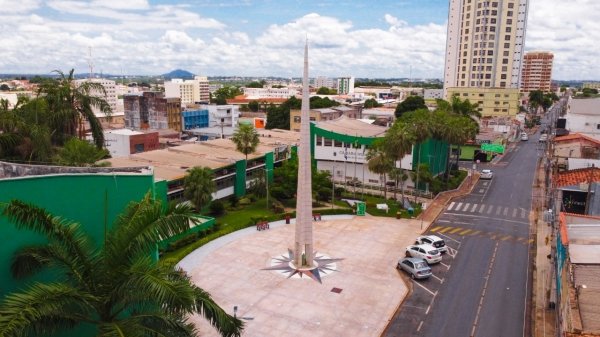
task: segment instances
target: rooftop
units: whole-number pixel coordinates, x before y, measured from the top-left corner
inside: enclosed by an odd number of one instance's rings
[[[562,172],[557,174],[555,179],[556,187],[560,187],[571,186],[583,183],[592,182],[600,182],[600,168],[591,167]]]
[[[569,101],[570,109],[570,113],[574,114],[585,115],[600,115],[600,98],[581,98],[579,99],[572,99]]]
[[[589,136],[579,133],[573,133],[575,134],[571,134],[563,136],[556,137],[554,140],[556,142],[563,142],[577,140],[586,140],[594,143],[598,145],[600,145],[600,140],[598,140]]]
[[[387,129],[388,128],[366,123],[356,119],[351,119],[345,116],[342,116],[336,119],[327,121],[323,121],[316,123],[317,127],[323,130],[331,131],[339,134],[343,134],[352,136],[369,137],[383,137]]]

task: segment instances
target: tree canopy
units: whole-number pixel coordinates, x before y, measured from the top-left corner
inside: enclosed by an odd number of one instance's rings
[[[401,117],[404,113],[421,109],[427,109],[423,97],[419,96],[408,96],[405,100],[398,104],[395,110],[395,115],[397,118]]]
[[[0,336],[50,336],[63,333],[81,325],[91,326],[96,329],[96,336],[196,336],[197,330],[186,320],[190,315],[197,314],[205,318],[223,336],[240,336],[243,326],[240,320],[229,315],[211,298],[210,294],[195,285],[185,273],[171,265],[153,259],[151,253],[161,239],[186,232],[197,219],[186,204],[163,206],[160,201],[152,199],[149,192],[140,202],[131,203],[106,232],[104,241],[98,244],[85,232],[81,224],[57,217],[34,205],[15,200],[0,206],[3,215],[19,229],[32,231],[44,237],[46,241],[20,248],[12,258],[11,272],[14,278],[27,279],[44,271],[57,275],[54,282],[33,282],[21,289],[7,295],[0,304]]]
[[[237,150],[245,155],[247,162],[248,154],[253,153],[260,142],[259,136],[256,130],[252,125],[248,124],[240,124],[231,139],[236,145]]]
[[[237,96],[242,94],[240,88],[235,86],[225,86],[219,89],[218,89],[213,93],[211,95],[211,102],[220,105],[225,105],[227,104],[226,100],[235,98]]]
[[[212,195],[216,190],[216,185],[214,181],[214,173],[209,167],[195,167],[190,169],[184,180],[184,197],[191,202],[199,213],[204,207],[210,203],[212,199]]]

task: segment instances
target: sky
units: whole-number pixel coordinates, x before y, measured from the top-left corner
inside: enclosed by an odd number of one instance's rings
[[[443,78],[448,0],[156,0],[0,0],[0,73],[34,73],[47,74],[56,69],[66,72],[72,68],[78,73],[89,72],[90,48],[94,72],[119,75],[157,75],[179,68],[204,76],[301,77],[304,40],[309,40],[310,76],[351,76],[363,78]],[[525,51],[544,50],[554,52],[553,80],[600,80],[600,0],[530,0]]]

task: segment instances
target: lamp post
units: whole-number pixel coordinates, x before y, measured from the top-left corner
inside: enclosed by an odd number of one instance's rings
[[[332,205],[332,209],[334,208],[334,204],[335,190],[335,162],[332,166],[332,180],[331,178],[332,184],[332,199],[331,203]]]

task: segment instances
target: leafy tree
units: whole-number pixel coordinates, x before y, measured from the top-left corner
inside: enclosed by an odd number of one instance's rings
[[[218,200],[214,200],[210,203],[209,208],[210,214],[214,216],[220,216],[224,214],[225,212],[225,207],[222,201]]]
[[[212,199],[212,195],[216,190],[216,186],[214,180],[214,173],[209,167],[195,167],[188,171],[190,172],[184,177],[184,197],[192,202],[198,212],[200,212]]]
[[[65,74],[59,70],[55,71],[60,77],[56,80],[49,80],[42,82],[38,90],[38,97],[43,97],[43,100],[47,102],[49,112],[51,113],[49,121],[51,129],[59,132],[53,133],[54,138],[60,144],[64,143],[68,138],[76,136],[82,140],[85,136],[85,131],[83,127],[85,119],[89,123],[93,139],[97,148],[104,148],[104,136],[102,127],[93,110],[95,108],[104,113],[110,116],[112,112],[110,106],[105,99],[97,96],[104,96],[106,92],[102,84],[93,82],[84,82],[80,85],[75,85],[74,78],[74,69],[71,69],[69,73]]]
[[[314,96],[310,98],[310,109],[329,108],[329,107],[338,106],[341,104],[337,102],[328,98],[327,97],[323,98],[316,96]]]
[[[376,99],[372,98],[368,99],[367,99],[364,104],[364,108],[369,108],[380,107],[384,105],[379,103],[378,103]]]
[[[248,159],[248,154],[254,153],[257,147],[260,142],[259,136],[256,130],[252,125],[246,124],[240,124],[238,128],[231,138],[231,139],[235,144],[237,150],[245,155],[246,162]]]
[[[384,191],[384,198],[387,199],[387,190],[386,186],[387,174],[393,169],[394,165],[393,161],[386,153],[384,149],[384,145],[382,140],[376,140],[369,149],[366,156],[368,168],[371,172],[375,173],[380,175],[382,182],[382,187]]]
[[[4,83],[0,85],[0,91],[9,91],[10,89],[10,87],[6,84]]]
[[[404,113],[421,109],[427,109],[423,97],[419,96],[408,96],[405,100],[398,104],[395,110],[395,117],[400,118]]]
[[[248,107],[250,111],[254,112],[258,112],[259,110],[259,102],[255,100],[248,102]]]
[[[65,143],[64,147],[59,149],[57,154],[56,161],[59,165],[68,166],[93,166],[98,161],[110,156],[108,150],[104,149],[99,149],[87,141],[75,138],[71,138]]]
[[[337,94],[337,90],[326,87],[320,87],[317,91],[316,93],[319,95],[333,95]]]
[[[225,86],[215,91],[211,96],[211,102],[216,104],[219,105],[225,105],[227,104],[226,100],[235,98],[237,96],[242,94],[241,90],[237,87],[233,86]]]
[[[45,336],[59,334],[83,324],[97,328],[97,336],[196,336],[195,327],[187,322],[188,315],[198,314],[204,317],[224,336],[240,336],[243,326],[241,321],[229,315],[215,303],[207,292],[193,284],[189,276],[171,265],[154,260],[150,253],[161,239],[183,233],[197,221],[190,207],[184,204],[170,205],[164,212],[162,202],[152,199],[148,193],[142,201],[131,203],[106,233],[103,243],[95,244],[94,239],[85,233],[81,224],[57,217],[38,207],[16,200],[2,206],[2,214],[18,228],[35,232],[45,237],[46,242],[20,248],[12,259],[11,274],[18,279],[25,279],[50,269],[58,278],[52,282],[35,282],[22,289],[7,295],[0,304],[0,336]]]
[[[247,88],[263,88],[266,83],[266,81],[264,80],[259,81],[261,82],[255,81],[251,82],[246,85]]]

